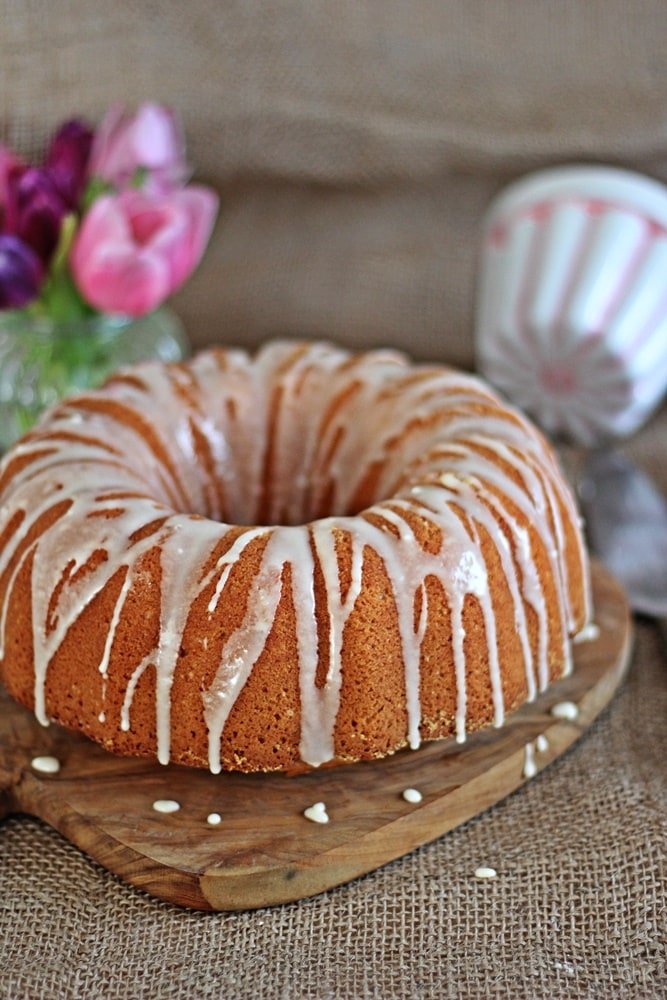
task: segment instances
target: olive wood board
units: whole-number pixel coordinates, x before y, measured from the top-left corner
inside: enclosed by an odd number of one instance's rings
[[[300,776],[221,774],[172,765],[164,767],[146,759],[119,758],[57,726],[41,727],[30,713],[0,693],[0,817],[21,812],[43,819],[102,866],[151,895],[181,906],[217,910],[248,909],[298,900],[352,880],[435,839],[497,803],[524,783],[525,745],[544,733],[549,748],[533,755],[539,772],[563,753],[583,734],[612,698],[626,671],[631,643],[630,617],[625,597],[615,580],[599,566],[593,567],[594,617],[600,631],[596,639],[575,645],[575,670],[534,701],[509,717],[502,729],[486,729],[460,746],[452,740],[428,743],[416,751],[405,750],[385,759],[306,773]],[[38,774],[30,765],[36,755],[54,755],[62,764],[55,775]],[[575,722],[557,719],[549,713],[554,703],[573,700],[580,708]],[[330,820],[326,825],[308,821],[302,811],[318,801],[324,801]],[[158,814],[151,806],[158,799],[177,799],[181,810],[171,814]],[[410,786],[423,794],[420,804],[409,804],[401,795]],[[207,815],[217,811],[223,819],[216,828],[207,824]]]

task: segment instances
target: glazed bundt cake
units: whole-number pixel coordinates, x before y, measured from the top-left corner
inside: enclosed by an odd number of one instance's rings
[[[588,568],[573,500],[542,435],[479,380],[449,368],[411,364],[398,352],[377,351],[356,355],[326,344],[275,342],[252,357],[240,350],[212,349],[181,365],[143,364],[123,370],[102,388],[60,403],[6,455],[0,468],[0,675],[11,694],[46,724],[51,720],[84,733],[114,752],[225,770],[287,770],[379,757],[408,746],[502,723],[505,715],[570,670],[570,637],[585,625],[588,612]]]

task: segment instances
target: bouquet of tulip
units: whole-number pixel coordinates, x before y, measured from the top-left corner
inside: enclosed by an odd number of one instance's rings
[[[188,184],[183,137],[173,113],[158,105],[146,103],[132,116],[118,106],[111,108],[95,133],[79,119],[67,122],[56,132],[48,147],[43,167],[27,165],[5,147],[0,146],[0,309],[32,308],[57,316],[95,311],[135,317],[151,312],[182,285],[198,264],[208,241],[217,210],[217,198],[209,188]]]
[[[159,105],[146,102],[132,115],[119,106],[112,107],[95,132],[79,119],[61,125],[48,145],[43,165],[29,165],[0,144],[0,448],[31,426],[43,408],[69,392],[100,383],[117,365],[156,356],[178,361],[188,347],[181,327],[173,313],[159,307],[182,285],[197,266],[205,250],[218,209],[218,198],[209,188],[189,183],[183,135],[173,112]]]

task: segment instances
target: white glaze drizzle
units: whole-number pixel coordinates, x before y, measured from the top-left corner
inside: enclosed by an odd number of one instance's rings
[[[595,622],[590,622],[580,631],[574,635],[572,640],[574,644],[578,644],[597,640],[600,634],[599,626]]]
[[[336,550],[336,531],[328,529],[326,522],[320,521],[312,525],[312,537],[320,567],[324,576],[329,620],[329,663],[324,685],[318,689],[315,684],[316,661],[309,660],[309,669],[301,675],[300,693],[309,721],[303,725],[300,751],[303,758],[322,763],[334,756],[333,736],[335,721],[338,711],[342,678],[342,654],[344,629],[361,589],[362,581],[363,547],[358,544],[352,546],[351,581],[344,599],[341,592],[340,575]],[[310,560],[306,564],[310,569]]]
[[[115,605],[109,629],[106,638],[103,653],[98,668],[103,680],[101,700],[103,707],[105,703],[109,662],[119,620],[122,612],[126,597],[132,587],[132,577],[127,571]],[[102,723],[106,721],[106,714],[103,708],[98,715],[98,720]]]
[[[539,734],[535,741],[535,748],[538,753],[543,753],[547,751],[549,747],[549,742],[547,737],[543,734]]]
[[[414,788],[407,788],[402,792],[402,796],[405,801],[412,804],[417,804],[421,802],[423,797],[421,792]]]
[[[0,617],[0,655],[4,649],[9,599],[22,570],[31,559],[35,716],[47,725],[46,688],[48,668],[73,622],[119,571],[125,570],[98,665],[102,680],[101,722],[108,713],[104,695],[114,664],[114,638],[145,555],[158,547],[161,564],[159,644],[133,667],[125,686],[118,727],[129,730],[134,693],[147,668],[155,669],[158,760],[170,760],[172,688],[190,608],[206,592],[209,619],[224,613],[225,591],[253,541],[263,546],[259,569],[249,587],[243,621],[224,643],[210,686],[202,694],[212,772],[221,770],[221,737],[231,710],[266,645],[281,599],[289,566],[296,628],[301,706],[301,758],[314,767],[335,757],[334,730],[340,702],[345,630],[361,591],[366,549],[373,550],[382,560],[396,610],[404,665],[408,746],[419,747],[421,719],[420,679],[422,648],[428,627],[428,578],[440,583],[450,609],[456,694],[455,736],[465,740],[467,708],[464,603],[471,596],[479,603],[485,632],[494,723],[504,722],[501,657],[481,531],[497,554],[511,596],[529,698],[548,684],[550,638],[542,582],[537,574],[528,523],[545,553],[559,601],[564,666],[570,668],[569,639],[575,615],[565,561],[562,510],[573,512],[573,502],[535,431],[474,378],[444,369],[410,367],[394,352],[374,352],[354,358],[326,345],[273,344],[252,360],[241,351],[203,353],[184,370],[143,364],[101,390],[58,407],[37,434],[18,445],[3,462],[3,471],[15,457],[24,461],[0,496],[0,534],[18,512],[23,518],[0,552],[0,581],[10,565]],[[325,584],[329,663],[323,683],[318,685],[318,631],[313,581],[317,563]],[[440,532],[439,550],[426,552],[412,528],[415,516]],[[373,469],[378,471],[364,516],[347,515]],[[234,527],[255,524],[263,503],[271,516],[306,523],[273,527]],[[350,584],[343,594],[337,546],[341,542],[351,552]],[[526,612],[530,607],[537,620],[537,663],[533,662]],[[69,505],[41,535],[37,523],[62,503]],[[270,455],[274,479],[270,496],[264,496],[263,478]],[[304,404],[323,416],[303,428]],[[270,405],[276,385],[283,391],[269,428]],[[212,552],[222,544],[224,553],[211,564]],[[332,516],[311,519],[321,507]],[[475,409],[481,404],[493,411],[480,416]],[[206,448],[206,470],[198,456]],[[99,551],[106,557],[90,568]]]

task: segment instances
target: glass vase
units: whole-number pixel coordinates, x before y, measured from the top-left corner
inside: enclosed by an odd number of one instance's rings
[[[32,427],[44,410],[65,396],[99,386],[115,369],[131,363],[155,358],[167,362],[179,361],[189,354],[189,344],[183,327],[177,316],[169,308],[163,308],[138,319],[100,315],[68,322],[55,321],[23,311],[0,312],[0,451],[4,450],[14,441]]]

